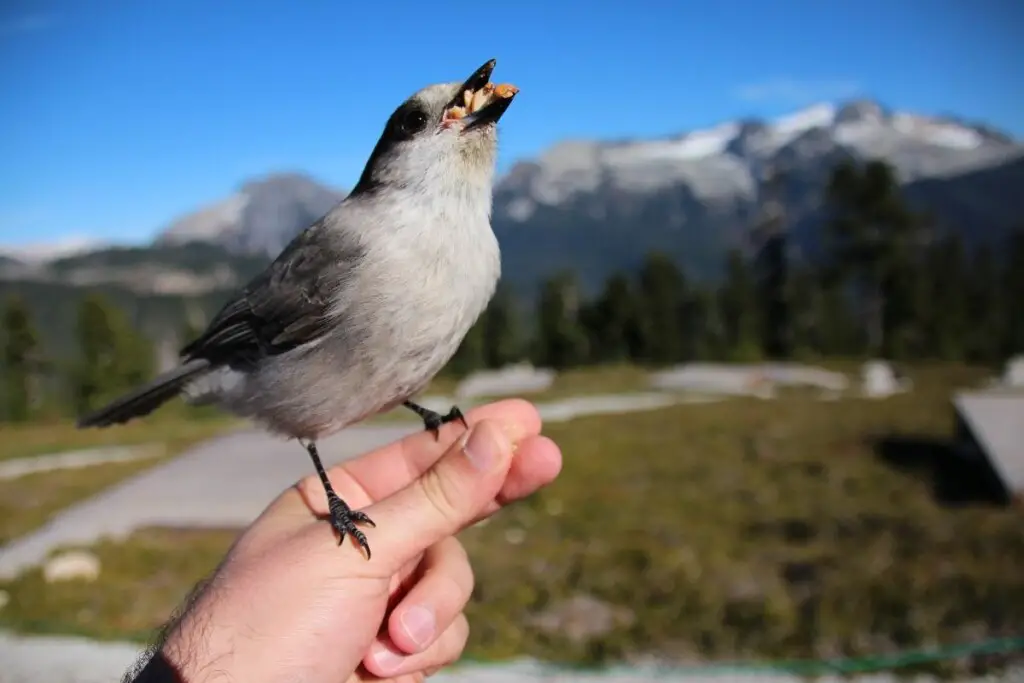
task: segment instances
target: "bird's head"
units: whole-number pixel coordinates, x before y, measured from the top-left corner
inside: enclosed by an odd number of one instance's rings
[[[480,187],[490,192],[497,153],[497,124],[519,89],[509,84],[494,85],[489,80],[497,60],[492,59],[479,68],[465,81],[428,85],[410,96],[390,116],[353,193],[368,193],[382,189],[431,190],[438,185]]]

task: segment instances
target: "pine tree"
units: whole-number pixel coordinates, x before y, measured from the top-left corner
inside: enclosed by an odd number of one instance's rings
[[[1004,359],[1024,353],[1024,279],[1024,224],[1013,232],[1008,241],[999,284],[999,289],[1001,316],[1005,323],[1002,339],[1001,354]]]
[[[921,354],[940,359],[958,360],[963,358],[966,333],[968,294],[968,266],[963,243],[956,232],[941,239],[925,248],[920,280],[923,297],[918,303],[921,332]]]
[[[682,307],[680,328],[682,337],[681,360],[686,362],[698,360],[724,360],[722,352],[725,341],[725,335],[719,303],[714,291],[706,288],[692,288]]]
[[[890,345],[899,328],[909,323],[905,318],[886,310],[897,290],[905,294],[907,283],[899,277],[909,266],[920,247],[925,225],[921,217],[909,210],[902,197],[893,169],[885,162],[875,160],[859,166],[853,162],[845,162],[838,165],[831,176],[826,193],[827,203],[833,214],[828,234],[833,264],[840,266],[854,279],[864,312],[868,353],[876,355],[892,355]]]
[[[143,383],[151,377],[155,368],[155,361],[152,344],[134,329],[123,313],[99,294],[89,294],[80,302],[76,323],[76,334],[79,346],[80,358],[72,373],[72,382],[76,408],[79,413],[94,409],[124,391]]]
[[[517,308],[517,302],[511,291],[505,286],[500,284],[483,316],[482,331],[483,360],[486,367],[497,368],[521,360],[523,350],[521,320]]]
[[[639,359],[643,351],[643,342],[638,297],[631,282],[625,274],[618,272],[609,277],[600,295],[583,310],[581,317],[589,340],[590,358],[596,362],[616,362]]]
[[[34,401],[33,392],[33,382],[38,360],[39,339],[26,304],[20,297],[10,296],[7,302],[2,316],[3,350],[0,362],[3,375],[3,415],[5,420],[15,422],[26,421],[31,415]]]
[[[965,288],[964,300],[965,308],[963,349],[966,357],[971,361],[995,367],[999,364],[1001,341],[1004,336],[1007,322],[1001,311],[1004,300],[1000,287],[998,263],[990,247],[982,244],[976,250],[971,260]]]
[[[738,250],[732,248],[727,255],[726,278],[719,293],[720,305],[725,341],[728,356],[731,360],[742,361],[757,360],[761,356],[758,341],[758,320],[755,288],[748,264]]]
[[[818,270],[808,264],[791,264],[787,278],[791,291],[786,303],[791,312],[789,317],[788,349],[788,355],[798,358],[806,359],[819,356],[823,353],[825,342],[825,332],[823,328],[825,323],[824,310],[826,291],[818,281],[820,277]]]
[[[767,356],[774,358],[784,358],[789,356],[792,350],[792,323],[788,233],[783,201],[786,176],[779,168],[771,168],[762,184],[758,221],[754,228],[753,239],[760,245],[755,263],[758,274],[759,305],[763,313],[761,317],[761,343]]]
[[[579,289],[574,275],[566,271],[550,278],[542,285],[538,306],[538,332],[536,343],[535,357],[540,365],[557,369],[562,369],[580,364],[588,358],[587,338],[579,319],[580,308]]]
[[[639,292],[644,323],[644,356],[646,360],[658,364],[667,364],[680,360],[682,343],[681,313],[686,293],[685,278],[672,259],[664,254],[654,251],[646,258],[639,275]]]
[[[484,368],[486,364],[486,356],[484,335],[485,329],[485,321],[482,316],[468,332],[455,353],[444,369],[444,374],[452,375],[458,377],[463,377]]]

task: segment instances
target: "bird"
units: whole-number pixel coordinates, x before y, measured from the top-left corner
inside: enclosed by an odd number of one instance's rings
[[[462,82],[434,83],[418,90],[393,109],[352,191],[323,216],[298,233],[266,268],[231,296],[197,337],[181,348],[177,365],[104,406],[78,418],[78,428],[105,428],[145,416],[177,396],[193,405],[211,405],[252,422],[271,434],[298,442],[307,452],[326,493],[330,523],[342,543],[348,533],[371,559],[370,545],[359,525],[377,527],[365,512],[352,509],[332,488],[316,446],[322,439],[374,415],[403,406],[416,414],[437,439],[442,425],[457,421],[469,427],[457,404],[443,415],[412,401],[449,361],[494,295],[501,275],[500,247],[491,225],[492,198],[497,156],[498,123],[520,89],[514,85],[489,82],[497,60],[490,59]]]

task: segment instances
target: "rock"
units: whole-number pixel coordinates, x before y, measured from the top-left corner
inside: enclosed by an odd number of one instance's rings
[[[560,633],[577,643],[607,634],[617,628],[630,626],[635,620],[635,614],[629,609],[612,605],[588,595],[577,595],[552,607],[533,617],[530,621],[533,626],[547,633]]]
[[[869,398],[883,398],[909,390],[911,383],[910,379],[904,377],[898,378],[891,365],[887,361],[875,359],[865,362],[861,367],[862,389],[862,395]]]
[[[68,551],[55,556],[46,563],[43,569],[44,580],[48,583],[53,583],[58,581],[77,580],[93,581],[98,578],[100,570],[100,563],[98,558],[92,553],[85,551]]]
[[[1012,358],[1007,362],[1003,378],[1003,384],[1008,387],[1015,387],[1019,388],[1024,387],[1024,355],[1019,355]]]
[[[456,389],[456,398],[469,398],[487,396],[492,397],[514,395],[525,393],[534,393],[546,390],[553,384],[556,374],[552,369],[537,369],[527,362],[506,366],[498,370],[475,372],[460,382]]]
[[[773,398],[778,387],[784,386],[817,388],[830,395],[842,393],[849,386],[845,375],[818,367],[789,363],[737,364],[703,363],[689,363],[652,374],[650,382],[653,388],[670,391],[681,391],[723,395],[741,395],[765,398]]]

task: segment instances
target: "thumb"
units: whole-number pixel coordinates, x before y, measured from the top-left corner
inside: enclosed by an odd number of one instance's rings
[[[513,446],[496,422],[484,420],[474,425],[429,469],[403,489],[363,510],[377,525],[370,540],[373,560],[382,562],[396,571],[434,544],[456,533],[473,520],[482,508],[495,498],[501,489],[511,464]]]

